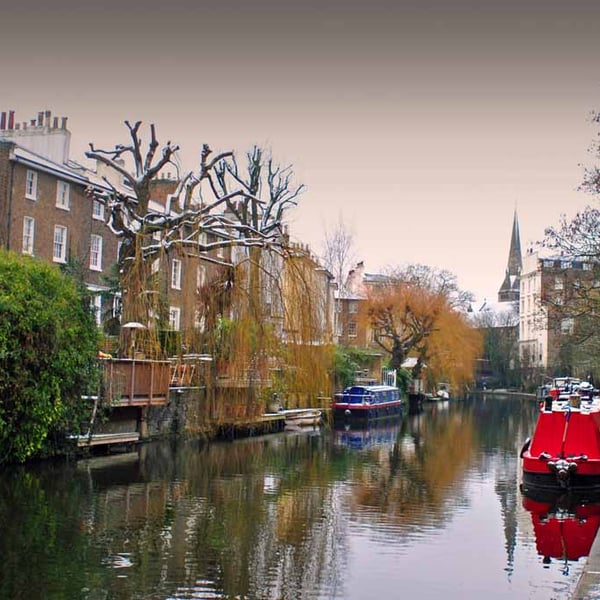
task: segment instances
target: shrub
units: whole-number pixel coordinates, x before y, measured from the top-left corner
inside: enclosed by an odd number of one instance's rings
[[[69,424],[78,420],[79,411],[83,410],[81,396],[94,373],[95,356],[98,348],[98,333],[85,295],[74,279],[62,274],[54,267],[29,257],[23,257],[10,252],[0,251],[0,463],[10,461],[23,461],[41,450],[51,432],[65,431]]]

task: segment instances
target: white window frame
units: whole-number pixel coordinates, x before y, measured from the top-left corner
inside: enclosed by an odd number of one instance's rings
[[[173,259],[171,269],[171,289],[181,290],[182,272],[182,261],[178,259]]]
[[[94,315],[95,321],[97,326],[100,326],[102,323],[102,298],[100,294],[96,294],[91,297],[91,308]]]
[[[105,204],[101,201],[97,199],[93,199],[92,210],[92,219],[104,221],[105,217]]]
[[[70,210],[70,184],[61,180],[57,180],[56,208],[57,207],[64,210]]]
[[[102,236],[95,234],[91,234],[90,241],[90,259],[89,266],[90,270],[98,271],[102,271],[103,253],[103,240]]]
[[[356,338],[357,336],[357,323],[353,321],[352,321],[348,323],[348,337]]]
[[[34,253],[35,231],[35,220],[33,217],[25,216],[24,215],[23,224],[22,251],[25,254],[32,255],[32,257]]]
[[[55,225],[54,229],[53,246],[53,262],[66,263],[67,249],[67,240],[68,232],[67,227],[59,225]]]
[[[176,331],[180,331],[181,310],[179,307],[173,306],[169,306],[169,328]]]
[[[25,196],[29,199],[33,200],[37,200],[37,192],[38,174],[35,170],[28,169],[26,173]]]

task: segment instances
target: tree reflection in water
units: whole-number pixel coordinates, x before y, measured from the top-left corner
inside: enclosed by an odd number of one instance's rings
[[[444,528],[456,512],[469,504],[468,484],[471,471],[484,469],[488,454],[506,456],[506,474],[495,483],[505,514],[505,545],[510,550],[516,543],[516,449],[533,421],[528,411],[503,402],[487,402],[481,399],[448,405],[437,403],[419,414],[369,430],[330,431],[326,429],[299,433],[287,433],[230,442],[167,441],[141,445],[135,453],[62,464],[48,464],[5,470],[0,479],[0,551],[4,559],[0,568],[0,597],[15,598],[219,598],[350,598],[348,575],[352,567],[351,529],[356,528],[386,536],[392,544],[409,545],[429,530]]]

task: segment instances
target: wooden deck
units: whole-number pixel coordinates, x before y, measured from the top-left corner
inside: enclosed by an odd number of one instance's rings
[[[78,448],[90,447],[104,445],[110,445],[131,444],[139,441],[140,436],[139,432],[118,432],[113,433],[101,433],[90,435],[69,436],[69,439],[76,440]]]

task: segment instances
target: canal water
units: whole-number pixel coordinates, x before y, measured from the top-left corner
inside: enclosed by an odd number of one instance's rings
[[[168,441],[141,445],[136,452],[64,463],[45,464],[0,470],[0,598],[55,599],[329,599],[352,600],[408,598],[464,599],[569,598],[584,565],[585,534],[593,536],[599,523],[592,506],[579,513],[569,507],[549,508],[543,501],[523,498],[519,490],[519,449],[535,425],[536,409],[534,399],[486,395],[459,401],[427,403],[422,412],[376,428],[292,431],[230,442]]]

